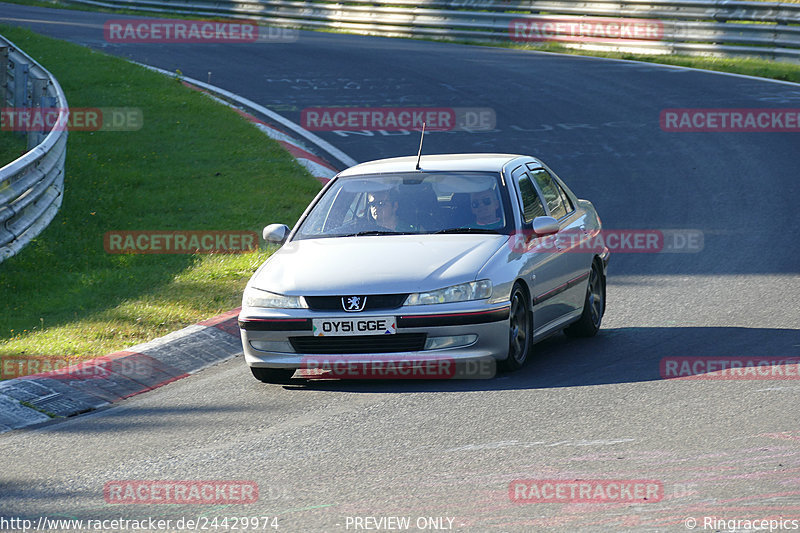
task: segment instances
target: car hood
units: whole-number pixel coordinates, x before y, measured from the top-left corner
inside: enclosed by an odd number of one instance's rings
[[[408,235],[347,237],[300,240],[287,243],[270,258],[256,273],[249,284],[257,288],[286,295],[319,295],[407,293],[433,290],[460,283],[476,280],[480,270],[493,254],[508,241],[507,235],[466,234],[462,235]]]

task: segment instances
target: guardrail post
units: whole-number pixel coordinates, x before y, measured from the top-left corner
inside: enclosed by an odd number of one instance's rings
[[[9,51],[7,46],[0,46],[0,108],[6,107],[8,99],[7,97],[8,69],[8,55]]]
[[[29,65],[18,61],[14,63],[13,75],[14,73],[14,84],[13,107],[18,108],[26,107],[28,99],[27,91],[26,90],[29,72]]]
[[[36,118],[46,118],[42,110],[48,106],[45,100],[48,83],[48,80],[43,78],[36,78],[31,75],[31,82],[32,86],[31,95],[31,104],[30,108],[32,112],[38,109],[42,112],[41,116]],[[46,126],[42,120],[41,126],[35,129],[31,127],[28,132],[27,148],[29,150],[41,143],[46,135]]]
[[[14,74],[13,97],[13,106],[15,113],[19,112],[30,107],[30,98],[27,90],[29,73],[29,64],[16,61],[14,64],[13,76]],[[17,135],[21,137],[25,135],[25,131],[18,131]]]

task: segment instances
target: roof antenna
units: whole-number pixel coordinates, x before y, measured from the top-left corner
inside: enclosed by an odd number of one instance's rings
[[[416,170],[421,170],[420,166],[420,162],[425,129],[426,124],[427,123],[423,122],[422,130],[420,140],[417,163],[416,164]]]

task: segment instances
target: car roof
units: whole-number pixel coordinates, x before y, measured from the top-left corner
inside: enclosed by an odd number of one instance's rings
[[[420,162],[420,171],[483,171],[500,172],[508,162],[521,157],[529,157],[516,154],[488,153],[474,153],[466,154],[461,153],[457,154],[422,155]],[[358,164],[343,171],[338,176],[347,176],[367,174],[406,172],[416,172],[417,156],[406,156],[372,161]],[[537,162],[536,158],[530,158]]]

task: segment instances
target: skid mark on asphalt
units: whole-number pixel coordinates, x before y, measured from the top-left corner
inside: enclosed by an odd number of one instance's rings
[[[509,447],[520,447],[524,448],[538,446],[552,447],[559,446],[592,446],[616,444],[626,442],[632,442],[636,439],[629,438],[610,440],[567,440],[554,442],[538,441],[527,442],[514,440],[508,441],[502,441],[479,444],[472,444],[444,450],[447,452],[472,451],[495,449]]]

